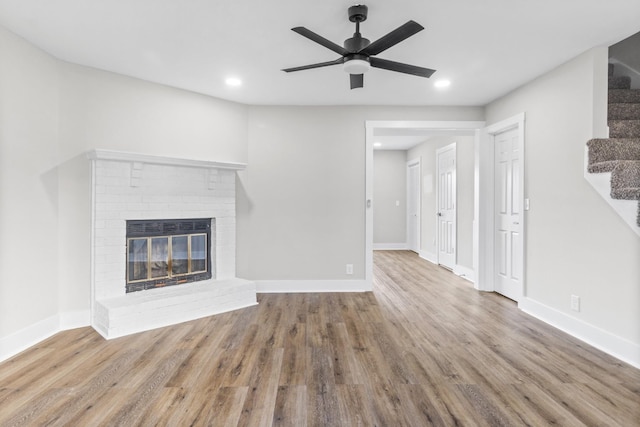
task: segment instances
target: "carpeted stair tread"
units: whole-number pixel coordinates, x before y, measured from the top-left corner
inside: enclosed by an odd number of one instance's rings
[[[640,119],[640,103],[608,103],[608,119],[613,120],[621,120]]]
[[[636,89],[610,89],[608,92],[608,101],[610,104],[615,103],[640,103],[640,90]]]
[[[634,200],[640,200],[640,161],[628,161],[619,161],[615,168],[612,170],[611,179],[611,197],[615,199]]]
[[[611,172],[620,160],[640,160],[640,138],[629,138],[625,139],[592,139],[587,143],[588,149],[588,171],[594,173]]]
[[[610,138],[629,138],[640,137],[640,119],[634,120],[608,120],[609,128],[609,134]]]
[[[611,89],[629,89],[631,81],[630,77],[626,76],[612,76],[608,77],[608,88]]]

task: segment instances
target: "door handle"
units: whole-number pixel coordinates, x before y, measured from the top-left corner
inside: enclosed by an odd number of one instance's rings
[[[513,222],[513,225],[519,225],[519,222]]]
[[[439,212],[438,211],[437,216],[441,217],[443,215],[441,214],[443,213]]]

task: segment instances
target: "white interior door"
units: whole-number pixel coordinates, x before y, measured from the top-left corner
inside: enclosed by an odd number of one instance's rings
[[[521,196],[521,158],[518,128],[495,135],[495,259],[495,277],[494,281],[495,291],[518,302],[522,294],[523,255],[522,250],[522,215],[520,207]]]
[[[407,245],[409,250],[419,253],[420,245],[420,161],[412,161],[407,164]]]
[[[456,145],[454,143],[436,151],[437,173],[437,241],[438,263],[441,265],[453,270],[456,263],[456,232],[457,226],[456,203]]]

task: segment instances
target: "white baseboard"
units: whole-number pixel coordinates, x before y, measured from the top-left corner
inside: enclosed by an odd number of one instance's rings
[[[372,291],[371,285],[365,280],[255,280],[256,288],[257,293],[310,293],[333,292],[363,292]]]
[[[0,362],[10,358],[17,354],[63,330],[73,329],[90,325],[89,320],[90,319],[89,310],[82,310],[84,311],[69,312],[53,315],[25,328],[5,337],[0,338]]]
[[[517,306],[526,313],[567,333],[608,354],[637,368],[640,368],[640,345],[623,338],[619,337],[562,312],[528,298],[522,298]]]
[[[406,243],[373,243],[373,250],[408,250],[408,247]]]
[[[434,264],[437,264],[437,256],[436,254],[421,250],[419,253],[420,258],[424,259]]]
[[[453,271],[454,273],[462,278],[467,280],[473,283],[475,283],[475,274],[473,270],[467,267],[455,264]]]

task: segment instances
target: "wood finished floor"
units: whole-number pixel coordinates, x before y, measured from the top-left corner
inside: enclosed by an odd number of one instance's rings
[[[62,332],[0,365],[0,426],[195,425],[234,426],[528,426],[640,426],[640,370],[631,367],[518,311],[513,302],[497,295],[475,291],[469,283],[411,253],[379,251],[375,253],[374,292],[343,294],[260,294],[258,306],[106,342],[90,328]]]

